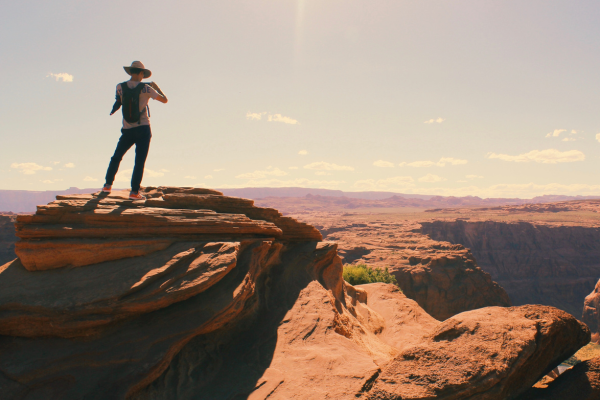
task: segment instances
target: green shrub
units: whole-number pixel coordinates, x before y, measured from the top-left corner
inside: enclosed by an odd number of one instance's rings
[[[343,279],[352,285],[356,285],[380,282],[398,285],[396,278],[389,272],[387,266],[385,269],[379,268],[372,268],[365,264],[358,264],[356,265],[346,264],[343,269]]]

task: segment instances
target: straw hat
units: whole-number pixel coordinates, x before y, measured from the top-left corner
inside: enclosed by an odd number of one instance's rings
[[[146,69],[143,63],[139,61],[133,61],[130,67],[126,66],[123,67],[127,74],[131,75],[130,70],[132,68],[137,68],[143,70],[144,74],[144,78],[149,78],[152,74],[150,70]]]

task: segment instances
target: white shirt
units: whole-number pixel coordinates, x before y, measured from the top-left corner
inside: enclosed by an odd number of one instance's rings
[[[141,90],[139,101],[140,110],[142,113],[139,123],[130,123],[123,119],[123,129],[128,129],[136,127],[143,125],[150,125],[150,122],[147,110],[147,106],[150,98],[155,99],[158,97],[159,93],[151,87],[145,83],[145,87]],[[140,82],[130,80],[126,82],[130,89],[135,88]],[[123,94],[122,91],[121,84],[119,83],[116,88],[116,92],[118,96],[122,99]]]

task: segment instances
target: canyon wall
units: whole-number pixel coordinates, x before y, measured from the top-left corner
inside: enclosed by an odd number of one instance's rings
[[[600,228],[576,226],[551,226],[523,222],[517,223],[506,223],[490,221],[470,222],[457,220],[449,222],[443,221],[423,222],[421,232],[428,235],[435,240],[448,241],[455,244],[461,244],[470,249],[482,269],[491,274],[492,278],[506,290],[514,305],[531,304],[539,304],[550,305],[564,310],[581,319],[585,297],[592,292],[600,274]]]

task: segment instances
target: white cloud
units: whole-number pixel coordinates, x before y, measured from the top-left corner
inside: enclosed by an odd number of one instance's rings
[[[87,182],[94,182],[99,180],[90,176],[86,176],[83,180]]]
[[[51,77],[56,79],[56,81],[62,80],[62,82],[73,82],[73,75],[71,75],[67,73],[60,73],[56,74],[52,73],[47,73],[49,74],[45,77]]]
[[[319,170],[327,170],[332,171],[330,170],[343,171],[353,171],[354,169],[353,167],[347,166],[341,166],[333,163],[329,163],[321,161],[322,162],[316,162],[306,165],[303,167],[304,169]]]
[[[204,179],[213,179],[213,176],[211,175],[208,175],[204,176]]]
[[[400,167],[406,166],[413,167],[430,167],[435,166],[444,167],[448,164],[453,165],[463,165],[468,163],[468,160],[458,159],[450,157],[442,157],[438,162],[428,161],[417,161],[409,163],[405,162],[399,163]]]
[[[418,181],[421,182],[431,183],[445,181],[446,179],[430,173],[420,178],[419,177]]]
[[[263,115],[267,114],[266,112],[262,112],[258,113],[247,112],[246,117],[247,120],[261,120]]]
[[[34,174],[38,171],[49,171],[53,169],[50,167],[46,167],[39,165],[35,163],[12,163],[11,165],[11,169],[16,169],[20,171],[22,173],[26,175],[30,175]]]
[[[599,133],[595,135],[596,140],[600,142],[600,133]]]
[[[446,120],[443,118],[439,117],[436,119],[431,119],[423,122],[426,124],[438,123],[438,124],[443,122]]]
[[[475,175],[466,175],[466,178],[470,180],[477,179],[481,179],[485,178],[483,176]]]
[[[60,164],[60,161],[54,161],[53,164],[56,165]]]
[[[571,130],[571,135],[576,134],[579,132],[575,130]]]
[[[281,122],[287,124],[298,124],[300,123],[296,120],[286,116],[282,116],[281,114],[275,114],[273,115],[269,115],[268,117],[268,121],[271,122]]]
[[[198,179],[194,176],[193,176],[187,175],[189,176],[185,176],[184,179]]]
[[[488,153],[487,157],[491,159],[500,159],[505,161],[520,162],[533,162],[553,164],[557,163],[581,161],[585,160],[585,155],[581,151],[573,150],[562,152],[555,149],[547,149],[545,150],[533,150],[527,153],[514,156],[504,154]]]
[[[378,160],[373,163],[374,166],[385,168],[394,167],[394,164],[391,162],[386,161],[382,160]]]
[[[160,169],[160,172],[167,173],[170,171],[166,169]]]
[[[226,169],[220,168],[218,169],[213,169],[214,172],[218,172],[223,171]]]
[[[133,171],[133,169],[125,169],[127,170],[119,171],[118,173],[115,180],[117,182],[127,182],[131,180],[131,175]],[[163,172],[156,171],[149,169],[144,169],[144,178],[153,178],[165,176]]]
[[[284,176],[288,173],[284,171],[277,168],[268,167],[267,170],[259,171],[259,170],[252,172],[241,174],[236,176],[236,178],[245,179],[258,179],[265,178],[268,176]]]
[[[291,170],[296,170],[299,168],[295,166],[292,166],[288,168]]]
[[[315,175],[322,176],[332,175],[332,173],[324,171],[317,171],[316,170]]]
[[[567,142],[571,141],[575,141],[578,139],[571,137],[566,137],[562,139],[562,141]]]
[[[67,163],[63,166],[66,168],[74,168],[75,166],[75,164],[73,163]]]
[[[51,180],[43,180],[42,183],[47,184],[52,184],[54,183],[63,181],[63,179],[55,179]]]
[[[300,155],[306,155],[308,154],[307,150],[301,150],[297,153]]]
[[[555,129],[554,131],[547,134],[546,137],[556,137],[560,136],[560,134],[568,131],[565,129]]]
[[[432,161],[417,161],[409,163],[405,162],[399,163],[399,166],[402,167],[406,166],[415,167],[430,167],[436,165],[436,163]]]
[[[391,190],[395,189],[397,190],[401,189],[405,190],[414,187],[414,179],[409,176],[398,176],[389,178],[374,180],[376,179],[369,179],[356,181],[354,184],[354,188],[365,190],[373,190],[378,189]]]

